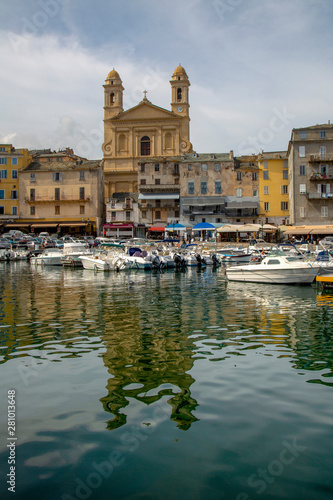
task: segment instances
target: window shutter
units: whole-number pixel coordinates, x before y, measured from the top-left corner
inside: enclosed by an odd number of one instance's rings
[[[321,190],[321,184],[318,184],[317,187],[317,191],[320,195],[322,191]]]
[[[326,184],[326,193],[329,194],[330,192],[330,184]]]
[[[59,180],[62,181],[62,173],[59,173]]]
[[[53,180],[54,182],[56,179],[56,174],[54,173],[52,174]]]

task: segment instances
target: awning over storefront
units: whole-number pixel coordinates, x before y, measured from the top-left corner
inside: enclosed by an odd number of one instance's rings
[[[156,231],[154,232],[164,232],[165,230],[166,224],[156,224],[152,226],[148,229],[148,231],[152,232]]]
[[[51,227],[56,227],[61,224],[55,223],[45,222],[43,223],[32,223],[31,226],[32,228],[36,228]]]
[[[109,223],[103,225],[104,230],[105,229],[131,229],[133,228],[133,224],[129,223],[127,224],[120,223],[116,223],[112,224],[112,223],[107,224]]]
[[[90,221],[88,222],[90,223],[76,222],[69,222],[57,224],[60,227],[83,227],[89,225],[90,225],[94,222]],[[50,226],[46,224],[48,227]]]
[[[298,235],[323,234],[333,234],[333,225],[316,225],[310,226],[280,226],[280,230],[285,234]]]
[[[250,209],[254,208],[258,208],[259,205],[258,202],[244,201],[232,201],[227,203],[226,209],[244,209],[248,208]]]
[[[182,199],[182,202],[183,206],[208,206],[225,205],[225,198],[220,197],[216,197],[209,196],[205,197],[195,197]]]
[[[180,197],[179,193],[151,193],[143,194],[145,193],[140,193],[138,199],[141,200],[158,200],[156,199],[163,200],[169,200],[173,199],[175,200],[180,198]]]
[[[4,220],[3,223],[1,220],[0,225],[5,225],[5,228],[13,228],[11,229],[17,228],[24,227],[28,227],[31,225],[28,223],[11,223],[7,224]]]

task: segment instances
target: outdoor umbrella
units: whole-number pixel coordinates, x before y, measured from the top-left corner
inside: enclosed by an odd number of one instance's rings
[[[206,230],[211,231],[215,231],[215,229],[216,229],[214,225],[210,223],[202,222],[203,223],[199,223],[192,227],[192,231],[202,231]]]
[[[179,223],[174,223],[176,224],[171,224],[167,226],[166,225],[165,231],[185,231],[186,229],[187,228],[183,225]]]

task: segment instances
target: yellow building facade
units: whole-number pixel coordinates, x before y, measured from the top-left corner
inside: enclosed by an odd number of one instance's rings
[[[260,183],[260,216],[268,222],[278,225],[288,223],[289,217],[289,188],[287,151],[279,151],[277,152],[263,152],[258,155],[258,160]]]
[[[0,226],[4,228],[15,227],[15,221],[19,216],[19,172],[31,162],[31,156],[28,149],[15,149],[12,144],[0,144]]]
[[[175,70],[170,81],[171,89],[171,110],[167,110],[153,104],[149,101],[145,91],[142,101],[137,105],[125,111],[123,107],[123,96],[124,88],[118,72],[113,69],[108,75],[104,85],[104,138],[103,151],[105,182],[105,195],[106,201],[114,193],[126,192],[131,193],[138,191],[138,161],[146,157],[170,157],[192,152],[192,145],[190,141],[189,93],[190,82],[184,68],[180,64]]]

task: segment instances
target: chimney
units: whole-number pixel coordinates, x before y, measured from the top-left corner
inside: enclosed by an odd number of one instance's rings
[[[233,158],[234,152],[233,150],[230,150],[229,157],[232,161]]]

